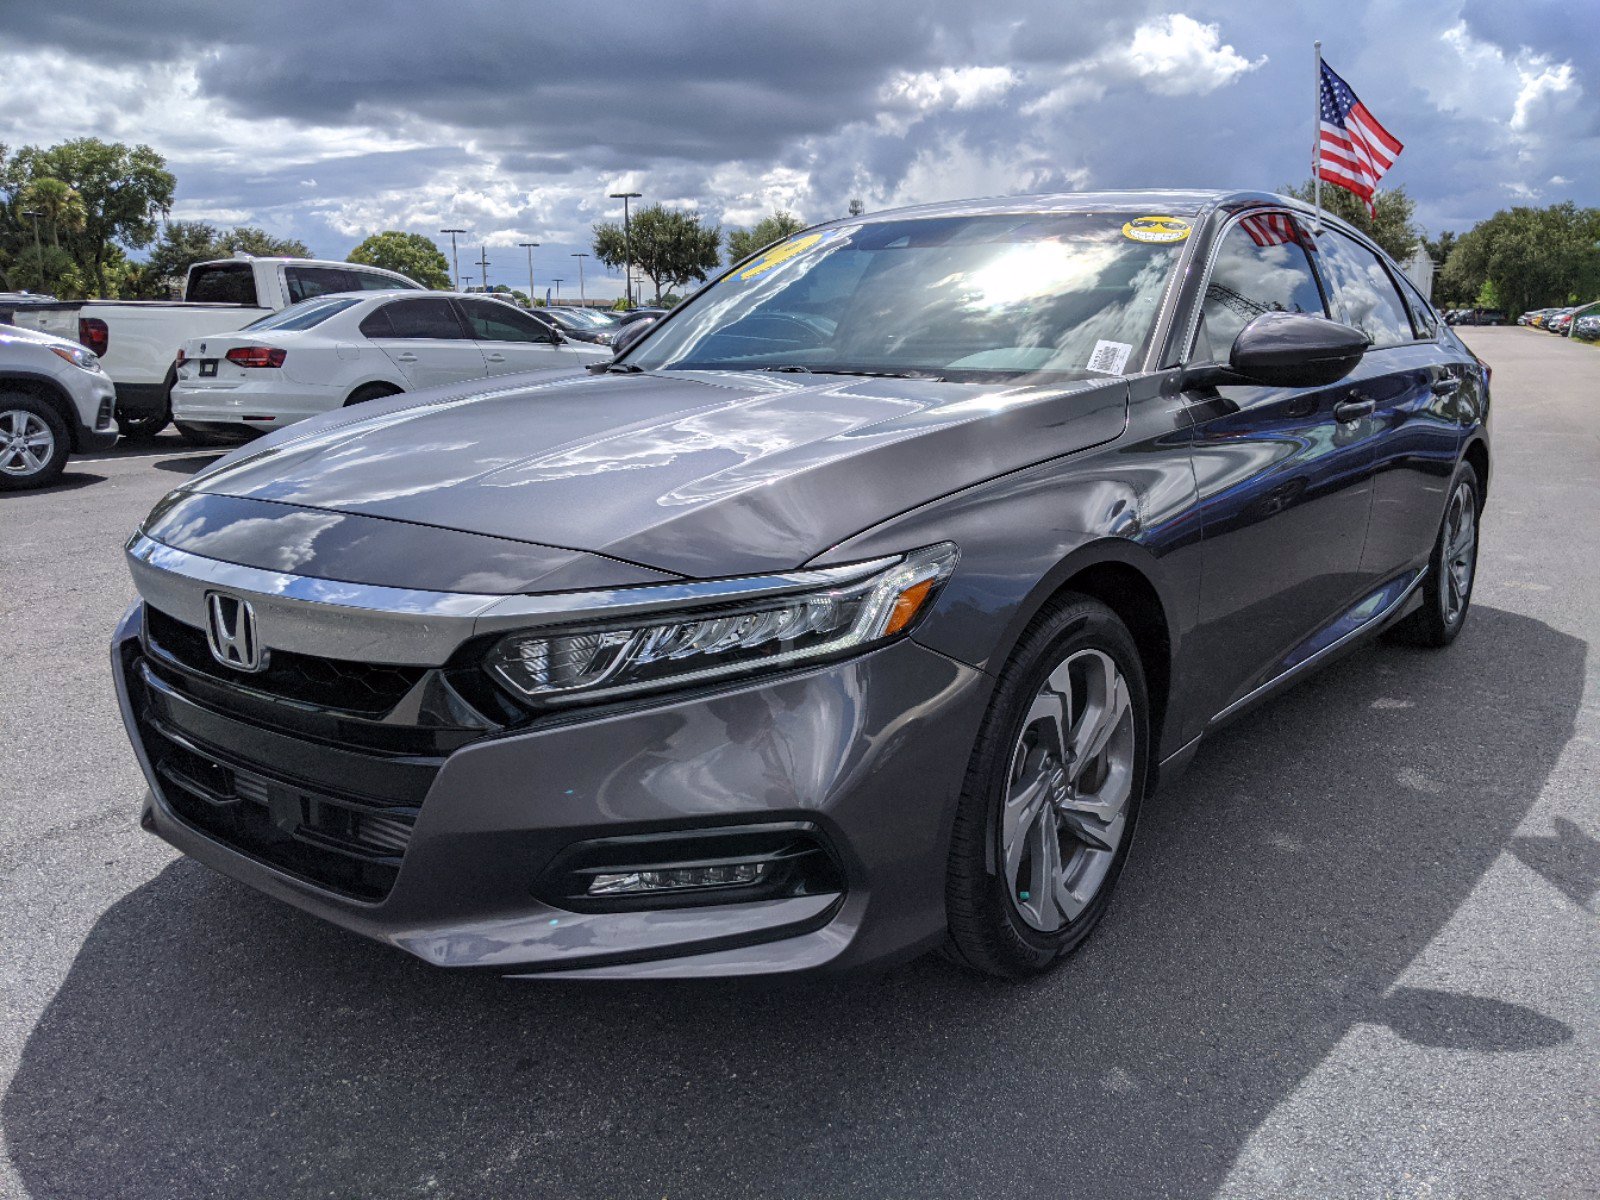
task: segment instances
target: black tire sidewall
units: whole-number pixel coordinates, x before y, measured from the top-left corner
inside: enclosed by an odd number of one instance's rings
[[[1481,540],[1482,494],[1476,471],[1470,463],[1462,461],[1451,481],[1445,516],[1442,520],[1430,564],[1432,572],[1432,604],[1436,610],[1435,617],[1442,638],[1447,641],[1455,639],[1466,623],[1477,581],[1477,567]],[[1453,622],[1446,613],[1445,592],[1448,586],[1445,576],[1448,570],[1446,541],[1449,507],[1463,481],[1470,487],[1474,511],[1474,528],[1471,555],[1472,567],[1467,591],[1460,611]]]
[[[51,458],[39,472],[26,476],[0,475],[0,490],[17,491],[48,486],[60,478],[71,452],[70,431],[58,412],[47,402],[25,393],[0,392],[0,411],[23,410],[39,416],[49,427],[54,438],[54,450]]]
[[[967,881],[983,888],[978,905],[986,936],[986,958],[998,959],[984,968],[1016,978],[1041,971],[1078,946],[1101,921],[1131,850],[1150,767],[1149,704],[1142,666],[1135,643],[1122,622],[1105,606],[1089,599],[1073,599],[1034,620],[1001,677],[974,754],[962,800],[969,821],[980,812],[984,825],[983,862],[952,863],[952,871],[982,872],[984,879]],[[1127,682],[1133,704],[1135,728],[1135,770],[1124,835],[1111,868],[1097,895],[1080,916],[1056,934],[1043,934],[1024,922],[1009,891],[1000,862],[1002,812],[1011,755],[1033,700],[1051,671],[1070,655],[1086,648],[1109,653]]]

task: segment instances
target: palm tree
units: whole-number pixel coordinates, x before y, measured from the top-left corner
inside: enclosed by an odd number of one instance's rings
[[[22,208],[37,211],[48,227],[52,246],[60,248],[60,232],[77,233],[84,228],[87,216],[84,204],[76,190],[63,181],[49,177],[41,177],[30,182],[22,191],[20,198]]]

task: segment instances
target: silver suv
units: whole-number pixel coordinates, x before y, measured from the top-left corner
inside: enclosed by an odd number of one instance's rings
[[[59,477],[70,454],[108,449],[115,444],[119,433],[114,417],[115,391],[96,354],[74,342],[48,334],[0,324],[0,491],[47,486]]]

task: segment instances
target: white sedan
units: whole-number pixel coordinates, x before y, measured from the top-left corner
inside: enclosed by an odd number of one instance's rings
[[[572,341],[507,302],[451,293],[396,290],[324,295],[287,307],[235,332],[192,339],[179,348],[172,406],[174,421],[191,441],[204,442],[217,433],[278,428],[329,410],[403,392],[505,374],[554,369],[582,370],[589,363],[610,359],[609,349]]]

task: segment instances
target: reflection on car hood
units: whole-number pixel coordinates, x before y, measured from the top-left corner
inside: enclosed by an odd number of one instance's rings
[[[1120,378],[1028,387],[831,376],[675,372],[655,375],[609,374],[399,397],[308,421],[240,450],[192,482],[194,490],[405,521],[587,551],[695,578],[790,568],[884,519],[976,482],[1118,437],[1126,423],[1127,386]]]

